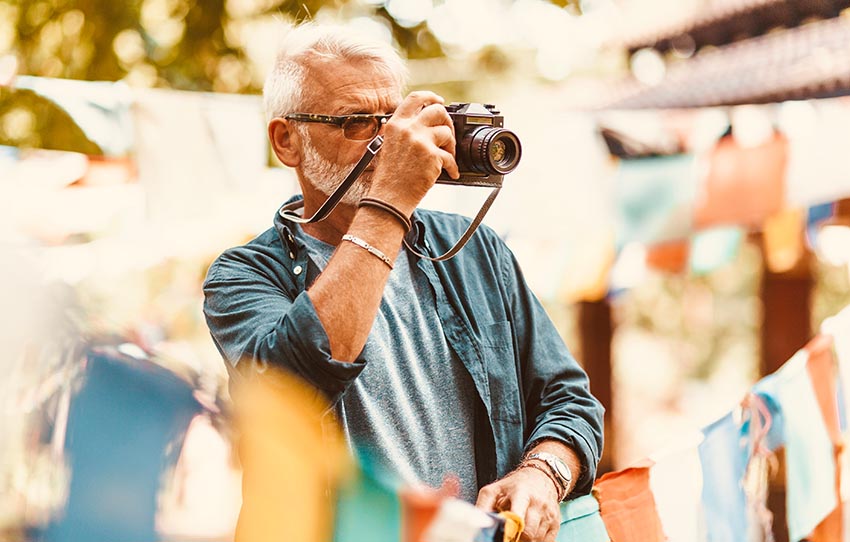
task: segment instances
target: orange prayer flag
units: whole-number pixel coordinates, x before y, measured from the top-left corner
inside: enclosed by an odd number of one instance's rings
[[[599,502],[601,516],[611,539],[620,542],[662,542],[666,540],[650,486],[650,461],[643,464],[602,476],[594,486],[593,492]]]
[[[690,251],[690,244],[689,240],[678,240],[649,246],[647,253],[647,265],[654,269],[671,273],[680,273],[687,270],[688,266]]]
[[[771,139],[756,147],[741,147],[732,136],[723,137],[709,155],[709,170],[702,192],[698,195],[695,207],[695,223],[698,228],[728,224],[760,226],[767,217],[779,211],[784,206],[785,192],[785,173],[788,151],[788,144],[785,136],[777,132]]]

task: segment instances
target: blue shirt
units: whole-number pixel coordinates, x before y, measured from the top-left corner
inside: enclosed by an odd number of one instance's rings
[[[576,495],[590,492],[602,448],[602,407],[589,391],[587,376],[571,355],[541,305],[526,284],[513,254],[491,229],[482,225],[456,257],[438,264],[420,258],[412,269],[424,274],[433,287],[438,315],[446,339],[472,378],[477,394],[474,411],[477,480],[479,488],[507,474],[519,463],[525,450],[541,439],[556,439],[572,447],[584,466],[577,477]],[[276,213],[273,227],[243,246],[228,249],[211,265],[204,283],[204,311],[210,331],[232,377],[259,364],[282,367],[308,381],[335,404],[364,369],[365,359],[350,363],[332,360],[328,338],[306,291],[320,272],[293,234],[291,226]],[[443,254],[462,236],[470,220],[462,216],[417,209],[407,240],[419,251],[431,255]]]
[[[366,366],[336,404],[335,414],[348,442],[361,458],[366,453],[372,465],[395,475],[397,480],[410,484],[424,484],[437,488],[448,474],[456,475],[461,498],[474,503],[478,493],[477,474],[475,469],[474,420],[475,387],[465,368],[448,344],[438,317],[433,289],[424,274],[414,271],[418,258],[401,248],[383,291],[383,296],[364,348],[360,356]],[[302,243],[308,251],[310,261],[323,271],[337,248],[303,232],[303,228],[293,225],[291,230],[298,243]]]

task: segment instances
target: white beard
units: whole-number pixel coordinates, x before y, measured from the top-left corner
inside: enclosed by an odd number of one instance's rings
[[[301,165],[301,172],[304,179],[320,192],[329,197],[355,166],[346,166],[333,163],[320,156],[304,130],[301,134],[304,144]],[[367,194],[371,186],[372,176],[372,171],[364,171],[357,180],[349,189],[340,201],[340,203],[356,207],[361,198]]]

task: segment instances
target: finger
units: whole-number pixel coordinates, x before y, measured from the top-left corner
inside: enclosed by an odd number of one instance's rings
[[[436,126],[430,129],[435,145],[452,154],[454,154],[455,148],[455,140],[453,131],[447,126]]]
[[[555,522],[555,524],[550,526],[548,530],[541,538],[541,542],[556,542],[557,535],[559,531],[560,526],[558,522]]]
[[[419,117],[424,124],[428,126],[434,126],[445,125],[453,127],[453,123],[445,107],[440,103],[434,103],[423,108],[419,113]]]
[[[537,507],[529,507],[524,517],[525,522],[525,526],[523,533],[525,539],[536,542],[540,541],[545,533],[548,529],[548,526],[542,525],[541,521],[542,519],[540,511]]]
[[[521,491],[517,491],[511,496],[510,503],[510,510],[525,519],[527,525],[526,513],[529,508],[530,502],[530,495]]]
[[[486,486],[479,491],[475,507],[489,512],[495,510],[496,501],[499,496],[499,490],[491,486]]]
[[[440,157],[442,168],[446,170],[446,171],[452,179],[457,179],[460,177],[459,168],[455,160],[454,156],[450,153],[440,148],[437,152]]]
[[[551,511],[547,516],[547,520],[544,525],[540,526],[542,531],[544,526],[548,528],[541,538],[541,542],[555,542],[558,533],[560,528],[560,510],[558,507],[557,512]]]
[[[440,104],[444,103],[443,98],[433,92],[427,91],[414,91],[409,94],[402,102],[396,110],[393,116],[404,117],[412,117],[418,114],[424,108],[432,104]]]

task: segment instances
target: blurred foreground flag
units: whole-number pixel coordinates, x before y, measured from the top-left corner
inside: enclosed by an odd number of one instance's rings
[[[305,542],[326,542],[331,539],[333,522],[333,493],[342,478],[350,472],[351,462],[341,432],[329,415],[326,404],[315,390],[293,376],[269,369],[263,374],[239,384],[234,391],[237,430],[240,436],[239,450],[243,468],[243,503],[236,531],[236,542],[275,542],[286,540]]]
[[[176,374],[145,358],[128,355],[131,346],[126,343],[120,347],[91,347],[83,361],[80,381],[73,383],[79,389],[71,399],[66,418],[67,428],[63,438],[63,449],[71,474],[66,506],[47,526],[43,539],[49,542],[85,542],[99,540],[118,542],[151,542],[161,539],[154,529],[160,483],[175,463],[188,427],[194,416],[202,410],[190,385]]]
[[[358,453],[359,471],[341,486],[337,496],[333,542],[368,542],[386,540],[401,541],[401,522],[402,512],[399,491],[401,482],[373,462],[369,453],[364,450]]]

